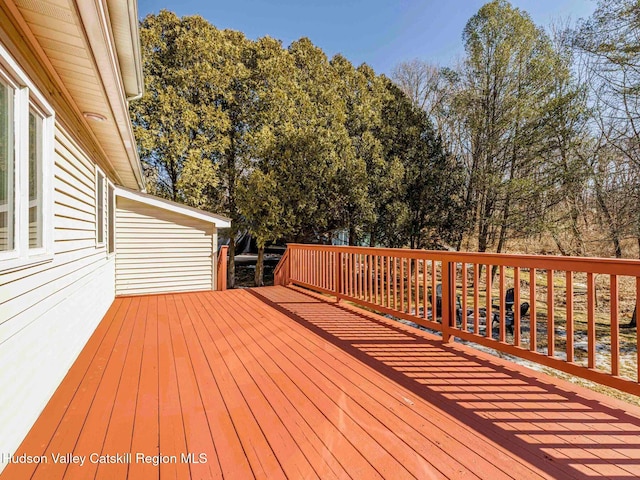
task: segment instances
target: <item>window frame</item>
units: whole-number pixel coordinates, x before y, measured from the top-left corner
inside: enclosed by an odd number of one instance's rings
[[[9,193],[12,198],[8,199],[7,210],[11,205],[13,209],[12,223],[13,247],[11,250],[0,251],[0,262],[5,263],[9,260],[18,258],[20,254],[18,239],[19,224],[20,220],[18,214],[20,210],[17,204],[19,200],[19,196],[16,191],[19,181],[19,169],[16,164],[17,153],[16,152],[16,124],[17,122],[16,115],[18,100],[18,92],[21,88],[9,74],[5,70],[0,57],[0,80],[13,90],[12,101],[10,109],[11,113],[11,121],[10,135],[12,139],[11,144],[11,149],[12,163],[11,168],[13,180],[13,186],[8,189]]]
[[[107,254],[110,256],[115,254],[116,247],[115,243],[116,239],[115,236],[116,224],[116,203],[115,186],[111,181],[107,180],[106,202],[107,210],[106,216],[107,218],[107,226],[106,231],[107,237],[106,241],[107,245]]]
[[[94,190],[95,198],[95,240],[96,248],[106,247],[106,220],[107,216],[106,213],[107,201],[106,197],[107,195],[106,190],[107,178],[102,169],[96,165],[95,168],[95,186]],[[100,230],[99,225],[102,225],[102,239],[100,239]],[[100,199],[102,203],[102,212],[100,212]],[[103,188],[100,196],[100,184]]]
[[[30,234],[28,229],[30,228],[30,210],[32,201],[30,197],[30,174],[29,169],[30,158],[26,163],[26,209],[27,249],[30,256],[46,254],[47,252],[52,250],[52,244],[48,246],[47,241],[51,242],[52,238],[47,238],[46,232],[53,230],[53,226],[47,223],[46,206],[51,200],[47,194],[47,180],[52,172],[46,170],[46,167],[49,163],[44,152],[54,147],[47,146],[47,136],[46,117],[38,107],[34,103],[30,101],[28,111],[27,122],[29,122],[29,117],[32,113],[38,117],[40,121],[40,135],[38,148],[40,156],[39,161],[39,175],[40,187],[39,198],[35,199],[39,202],[40,233],[41,237],[40,241],[41,245],[33,248],[29,245],[30,241]],[[29,154],[29,140],[27,135],[27,158]],[[29,123],[27,124],[29,134]],[[49,183],[53,183],[50,178]]]
[[[53,260],[53,176],[55,113],[45,98],[12,57],[2,44],[0,44],[0,77],[14,89],[13,102],[13,129],[12,133],[14,186],[13,191],[14,228],[13,235],[14,249],[10,251],[0,252],[0,272],[5,272]],[[41,121],[41,134],[38,140],[41,155],[40,159],[41,203],[40,223],[41,233],[41,247],[29,248],[29,206],[30,202],[29,181],[29,115],[31,111],[39,116]]]

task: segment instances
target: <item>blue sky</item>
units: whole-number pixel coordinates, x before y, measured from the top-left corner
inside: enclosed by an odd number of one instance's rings
[[[217,27],[239,30],[252,39],[267,35],[281,40],[285,46],[304,35],[331,57],[340,52],[356,65],[366,62],[378,73],[390,74],[394,66],[403,61],[417,58],[444,66],[454,64],[463,54],[462,31],[467,21],[486,2],[482,0],[234,0],[138,0],[139,17],[165,9],[175,12],[179,16],[199,14]],[[576,19],[589,16],[597,6],[595,0],[511,0],[513,5],[528,12],[537,25],[546,26],[554,19]]]

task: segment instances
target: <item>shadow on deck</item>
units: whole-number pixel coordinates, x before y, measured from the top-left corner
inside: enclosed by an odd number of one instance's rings
[[[117,300],[16,454],[45,455],[48,463],[26,465],[10,464],[0,476],[1,480],[29,478],[167,478],[461,478],[497,479],[562,478],[636,478],[640,476],[640,409],[456,344],[444,344],[436,337],[346,305],[329,302],[319,296],[284,287],[266,287],[261,289],[124,298]],[[91,463],[90,455],[132,454],[132,459],[122,463]],[[51,454],[87,455],[84,465],[54,463]],[[167,462],[138,461],[137,453],[168,456]],[[196,455],[183,462],[180,454],[189,452]],[[192,461],[204,455],[207,463]]]
[[[503,448],[555,478],[632,478],[640,476],[640,428],[639,409],[588,390],[491,356],[459,344],[442,344],[441,339],[344,304],[327,303],[312,293],[298,293],[298,299],[274,290],[253,290],[253,294],[360,361],[457,420],[460,425],[480,433]],[[479,444],[467,443],[469,449],[477,451]],[[455,430],[447,430],[456,438]]]

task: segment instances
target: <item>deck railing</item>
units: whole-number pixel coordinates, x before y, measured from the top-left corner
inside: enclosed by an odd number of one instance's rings
[[[625,328],[625,318],[630,318],[640,297],[640,261],[616,259],[453,252],[290,244],[275,272],[275,284],[295,284],[405,320],[441,333],[444,342],[456,337],[640,396],[638,350],[640,336],[636,328]]]
[[[274,284],[279,285],[286,285],[290,283],[290,276],[289,265],[290,267],[289,258],[289,249],[287,249],[281,258],[278,264],[274,270]]]
[[[216,283],[216,290],[227,290],[227,280],[228,246],[226,245],[222,245],[219,250],[217,260]]]

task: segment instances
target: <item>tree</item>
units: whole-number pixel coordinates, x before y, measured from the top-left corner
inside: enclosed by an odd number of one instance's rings
[[[400,181],[392,181],[381,210],[379,228],[382,237],[387,239],[388,246],[402,246],[408,243],[411,248],[425,248],[448,244],[460,229],[460,209],[462,170],[453,157],[446,152],[425,111],[413,105],[409,98],[395,85],[388,81],[387,86],[389,94],[383,110],[384,125],[380,133],[390,171],[388,178],[393,179],[401,175]]]
[[[589,156],[587,161],[592,173],[597,207],[604,222],[603,226],[608,232],[616,256],[622,256],[621,239],[627,235],[635,235],[640,253],[640,174],[640,111],[640,4],[631,0],[600,1],[591,18],[581,22],[574,36],[574,45],[581,56],[581,67],[590,77],[590,100],[593,112],[592,130],[597,133],[593,155]],[[633,219],[631,222],[615,220],[619,218]],[[616,176],[616,181],[612,184],[610,176]],[[621,178],[630,183],[620,184]]]
[[[345,101],[346,116],[345,125],[350,138],[354,157],[352,163],[347,165],[350,169],[339,173],[338,182],[342,181],[342,187],[347,193],[343,196],[350,200],[343,202],[341,214],[349,230],[349,241],[351,245],[357,244],[364,235],[368,235],[370,245],[375,245],[377,239],[375,230],[376,218],[382,203],[386,201],[386,194],[391,180],[389,166],[384,157],[382,144],[377,134],[382,122],[382,106],[388,95],[384,79],[376,75],[370,67],[364,64],[356,69],[344,57],[337,55],[330,61],[340,80],[339,86],[340,96]]]
[[[239,209],[244,218],[249,232],[256,241],[258,252],[254,282],[256,287],[264,285],[264,254],[265,246],[268,242],[278,240],[286,233],[281,218],[284,213],[278,190],[278,183],[274,172],[264,172],[259,169],[255,169],[239,184],[237,194]]]
[[[543,171],[538,164],[537,145],[544,141],[545,130],[539,121],[544,109],[552,97],[551,83],[554,54],[547,36],[533,24],[528,15],[503,0],[496,0],[485,5],[467,23],[463,36],[467,55],[464,70],[464,90],[461,94],[459,106],[462,110],[469,133],[470,164],[465,203],[465,210],[469,215],[466,223],[475,226],[480,253],[486,251],[491,243],[496,243],[496,251],[502,251],[511,232],[522,230],[531,224],[533,217],[530,213],[537,210],[531,207],[540,200],[545,186]]]
[[[149,15],[141,23],[141,39],[145,86],[145,92],[142,98],[131,105],[131,116],[142,162],[147,177],[155,181],[150,184],[150,190],[159,195],[197,207],[211,209],[215,207],[210,198],[211,192],[217,185],[217,158],[226,141],[219,134],[226,122],[224,115],[208,100],[220,96],[220,86],[225,84],[226,72],[216,66],[222,62],[221,53],[210,47],[220,42],[219,33],[210,24],[200,17],[186,17],[182,19],[163,9],[158,15]]]
[[[218,30],[200,16],[180,17],[163,9],[158,15],[148,15],[141,23],[141,38],[145,79],[145,93],[141,101],[132,104],[131,115],[142,161],[147,171],[147,178],[156,179],[155,192],[173,199],[201,208],[226,213],[232,220],[229,251],[229,285],[233,287],[235,276],[235,237],[242,224],[236,200],[237,182],[247,163],[251,149],[251,125],[256,114],[251,64],[254,58],[253,45],[239,32]]]
[[[289,116],[274,128],[274,141],[267,157],[279,175],[279,184],[287,195],[285,206],[292,239],[298,241],[317,241],[335,228],[343,228],[344,222],[340,215],[343,205],[354,196],[352,192],[341,188],[342,175],[352,175],[354,157],[345,123],[345,105],[336,87],[340,80],[330,65],[326,55],[305,37],[290,45],[287,51],[294,66],[292,74],[293,88],[289,95],[295,107]]]
[[[296,115],[296,85],[293,79],[294,66],[291,57],[287,51],[283,50],[280,42],[269,37],[265,37],[255,42],[255,55],[252,65],[254,83],[255,113],[251,127],[251,157],[247,171],[238,178],[237,201],[239,212],[248,231],[256,241],[258,248],[258,255],[254,280],[255,286],[262,286],[264,282],[264,251],[267,243],[281,239],[291,232],[293,223],[291,218],[284,208],[288,204],[289,192],[283,188],[278,163],[274,157],[281,133],[287,129],[288,122]]]
[[[443,137],[443,141],[448,142],[453,141],[455,136],[452,129],[451,116],[451,102],[456,91],[459,79],[458,72],[449,68],[443,68],[414,58],[414,60],[401,63],[394,68],[392,78],[399,87],[409,98],[416,107],[425,111],[429,119],[432,123],[437,133]]]

